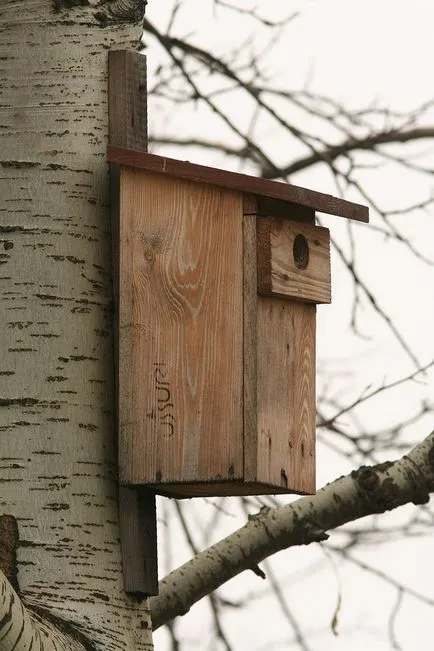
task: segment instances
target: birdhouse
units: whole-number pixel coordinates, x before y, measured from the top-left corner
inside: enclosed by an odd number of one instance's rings
[[[118,226],[117,246],[118,360],[119,473],[122,484],[150,486],[157,493],[177,497],[295,493],[315,492],[315,346],[316,304],[331,302],[329,229],[315,226],[315,211],[368,222],[368,208],[311,190],[122,148],[109,146],[108,161],[119,167]]]

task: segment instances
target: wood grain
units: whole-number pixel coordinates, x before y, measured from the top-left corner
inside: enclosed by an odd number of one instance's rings
[[[131,149],[109,145],[107,155],[109,162],[156,172],[169,176],[188,179],[197,183],[209,183],[217,186],[280,200],[314,209],[318,211],[364,222],[369,220],[367,207],[325,194],[293,185],[250,176],[242,174],[195,164],[188,162],[145,153]]]
[[[306,494],[307,491],[300,491],[272,484],[268,484],[262,481],[246,481],[238,479],[239,480],[216,482],[198,482],[180,483],[158,484],[158,493],[167,497],[181,499],[188,499],[194,497],[237,496],[269,495],[295,493],[298,494]]]
[[[243,193],[243,215],[252,215],[256,216],[258,213],[258,197],[252,194]]]
[[[243,411],[244,449],[244,481],[253,482],[257,481],[258,465],[257,403],[257,270],[256,215],[246,213],[243,220],[243,238],[244,242],[243,251],[243,348],[244,352],[243,361],[243,387],[244,407]],[[249,206],[244,203],[244,210],[250,210]]]
[[[157,560],[157,545],[156,528],[153,524],[156,520],[156,513],[155,494],[145,487],[132,487],[122,486],[120,491],[119,506],[123,524],[122,531],[123,574],[125,590],[139,597],[158,594],[158,577],[155,568]]]
[[[109,96],[109,135],[110,143],[122,147],[130,148],[146,153],[148,141],[147,132],[147,80],[146,57],[140,53],[123,50],[111,50],[108,54],[109,80],[108,92]]]
[[[257,238],[258,290],[261,294],[292,298],[298,300],[319,303],[331,303],[330,248],[330,237],[328,229],[282,219],[259,217],[257,221]],[[301,242],[301,251],[296,248],[299,241]]]
[[[120,334],[132,342],[132,356],[127,358],[132,385],[131,406],[128,418],[121,423],[120,468],[122,481],[129,483],[144,483],[158,486],[168,482],[220,481],[241,478],[243,471],[242,435],[243,423],[242,388],[243,326],[242,273],[242,194],[139,170],[124,168],[121,173]]]
[[[277,298],[258,296],[257,329],[258,352],[257,358],[258,452],[258,480],[267,484],[277,484],[294,492],[307,493],[315,492],[315,326],[316,306]]]

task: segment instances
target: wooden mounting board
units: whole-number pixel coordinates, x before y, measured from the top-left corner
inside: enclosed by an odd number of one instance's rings
[[[130,488],[119,484],[119,522],[125,591],[138,596],[158,595],[157,538],[157,528],[155,495],[152,491],[141,488]],[[109,89],[109,135],[110,141],[120,145],[147,149],[147,96],[146,57],[136,52],[121,50],[112,50],[108,54]],[[110,169],[110,207],[112,227],[113,267],[113,292],[115,305],[118,309],[119,283],[119,215],[120,205],[119,188],[120,176],[118,167],[112,165]],[[117,407],[117,421],[121,416],[122,405],[119,404],[119,390],[118,375],[120,366],[119,357],[119,326],[117,308],[115,326],[115,352]]]

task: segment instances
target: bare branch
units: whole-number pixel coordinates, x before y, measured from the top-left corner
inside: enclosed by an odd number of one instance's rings
[[[225,651],[232,651],[232,647],[227,637],[220,620],[219,601],[214,593],[209,593],[207,597],[209,601],[214,623],[214,628],[216,636],[221,642]],[[175,508],[183,530],[191,550],[194,555],[198,554],[199,550],[195,544],[193,539],[183,512],[182,506],[180,502],[175,501]]]
[[[213,0],[215,7],[219,6],[234,11],[243,15],[254,19],[266,27],[281,27],[285,26],[299,16],[299,12],[294,12],[280,20],[273,21],[258,15],[256,7],[250,8],[243,8],[236,5],[233,5],[223,0]]]
[[[264,564],[266,571],[266,575],[269,581],[278,604],[284,616],[290,625],[294,633],[295,640],[302,651],[311,651],[311,648],[308,644],[304,636],[301,628],[283,595],[281,587],[275,576],[270,563],[269,564],[265,559]]]
[[[388,131],[375,133],[362,139],[350,138],[342,142],[338,145],[332,145],[310,155],[299,159],[285,166],[281,166],[278,170],[279,176],[288,176],[301,171],[321,162],[329,164],[338,158],[347,154],[352,151],[375,150],[380,145],[403,143],[411,142],[422,139],[430,139],[434,138],[434,126],[430,127],[420,127],[404,131],[395,129]],[[268,178],[273,178],[276,174],[271,171],[265,172],[264,176]]]
[[[357,295],[357,290],[362,291],[368,301],[381,318],[385,323],[408,356],[414,364],[416,369],[420,370],[420,364],[410,347],[401,334],[391,318],[380,305],[375,296],[356,271],[354,267],[348,259],[343,250],[337,243],[335,240],[332,240],[333,247],[342,261],[351,273],[356,287],[356,297]],[[353,325],[355,321],[353,318]]]
[[[318,427],[329,427],[332,423],[340,418],[344,414],[381,393],[394,388],[415,379],[416,377],[430,368],[434,365],[434,360],[427,364],[407,376],[395,381],[377,388],[369,392],[366,392],[351,403],[342,408],[331,418],[324,420],[320,420],[317,424]]]
[[[40,616],[36,609],[25,606],[1,570],[0,571],[0,651],[17,651],[17,649],[40,649],[44,651],[90,651],[91,647],[90,643],[82,644],[70,629],[69,634],[64,633],[48,620]]]
[[[352,555],[347,550],[332,546],[328,542],[327,547],[358,567],[376,576],[386,583],[392,586],[401,592],[405,593],[421,602],[430,606],[434,606],[434,599],[415,590],[410,586],[403,583],[391,577],[384,572]]]
[[[197,555],[191,560],[167,576],[160,584],[160,595],[150,600],[154,630],[175,616],[185,614],[194,603],[233,577],[259,563],[270,555],[294,545],[304,545],[327,539],[326,531],[365,516],[394,509],[409,502],[421,505],[429,500],[429,495],[434,489],[434,432],[405,456],[394,462],[368,467],[363,467],[347,476],[338,479],[323,488],[314,496],[306,496],[288,505],[275,508],[267,508],[251,518],[245,526],[223,540]]]

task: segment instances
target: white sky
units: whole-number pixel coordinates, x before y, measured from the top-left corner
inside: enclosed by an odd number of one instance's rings
[[[334,0],[291,2],[269,0],[255,3],[267,16],[301,8],[301,14],[293,23],[284,42],[269,55],[269,67],[280,76],[283,85],[300,89],[308,79],[311,87],[355,109],[376,101],[395,110],[406,110],[433,98],[434,28],[434,0],[365,0],[361,2]],[[284,580],[286,602],[303,624],[316,633],[309,641],[311,651],[360,651],[387,651],[391,648],[385,624],[393,606],[396,593],[365,573],[341,566],[338,571],[342,597],[338,638],[329,629],[337,597],[337,576],[332,565],[318,546],[284,551],[272,560],[276,574]],[[379,299],[424,364],[434,358],[434,269],[408,256],[400,246],[374,238],[363,226],[353,231],[359,246],[359,264]],[[377,319],[367,319],[363,327],[370,340],[357,340],[348,332],[349,284],[337,260],[333,258],[333,305],[319,308],[318,358],[341,374],[342,390],[353,396],[371,383],[374,387],[415,369]],[[288,641],[292,636],[274,601],[257,599],[244,611],[235,610],[225,618],[235,651],[270,651],[291,648]],[[368,548],[358,553],[358,557],[434,599],[434,571],[432,561],[432,540],[414,539],[405,544],[396,542],[373,550]],[[245,19],[234,16],[225,23],[215,21],[210,2],[188,1],[180,13],[178,35],[197,31],[196,42],[221,52],[230,51],[245,34]],[[420,179],[388,168],[368,174],[370,187],[384,206],[401,206],[425,199],[433,192],[431,178]],[[434,612],[411,598],[406,598],[395,630],[402,651],[431,648],[434,637]],[[374,402],[362,413],[366,423],[380,427],[411,413],[420,396],[432,397],[426,384],[408,386]],[[209,630],[208,606],[199,603],[177,626],[192,643],[185,648],[218,649]],[[434,260],[434,223],[432,210],[398,219],[420,249]],[[150,102],[150,123],[157,130],[178,124],[185,136],[202,114],[157,116],[158,102]],[[228,583],[222,593],[234,600],[265,587],[252,572]],[[318,486],[350,469],[320,448],[318,458]],[[329,175],[319,168],[296,177],[297,184],[336,194]],[[147,13],[151,21],[163,26],[172,1],[150,0]],[[423,437],[431,430],[433,419],[431,414],[409,433],[413,438]],[[182,534],[178,532],[173,552],[175,565],[189,557],[183,545]],[[325,221],[345,246],[345,225],[334,217]],[[229,518],[221,532],[222,536],[244,523],[240,516]],[[421,141],[414,150],[427,153],[434,168],[434,145]],[[223,161],[208,156],[206,161],[188,150],[188,159],[223,167]],[[159,631],[154,638],[157,651],[169,649],[165,632]],[[151,45],[147,52],[151,75],[159,61]],[[277,157],[289,158],[277,139],[272,145]],[[186,154],[169,148],[164,151],[184,159]],[[249,118],[240,105],[239,124]],[[410,506],[394,516],[403,519]],[[393,523],[396,519],[384,515],[384,522]],[[304,571],[309,577],[298,580]],[[200,508],[191,502],[191,510]],[[240,1],[239,6],[251,5]]]

